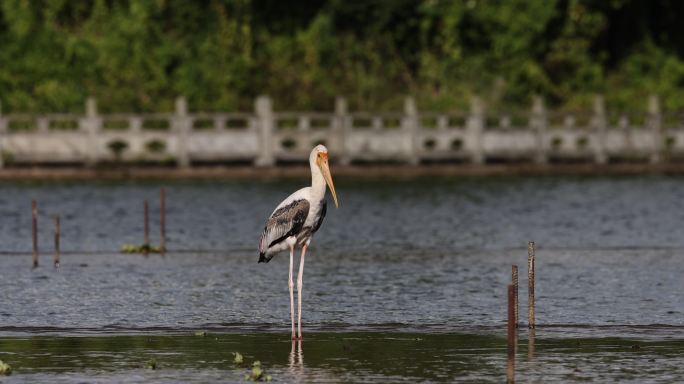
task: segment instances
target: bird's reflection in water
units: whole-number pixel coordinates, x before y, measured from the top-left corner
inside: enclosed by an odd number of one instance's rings
[[[291,340],[291,350],[289,356],[289,369],[291,374],[295,377],[299,379],[303,379],[304,369],[303,356],[302,343],[302,340]]]

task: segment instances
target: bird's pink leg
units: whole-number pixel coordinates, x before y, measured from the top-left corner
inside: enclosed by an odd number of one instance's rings
[[[305,254],[307,249],[307,245],[303,245],[301,253],[300,266],[299,270],[297,283],[298,297],[298,332],[299,340],[302,340],[301,320],[302,311],[301,306],[302,308],[302,295],[303,277],[303,273],[305,258]]]
[[[295,332],[294,307],[294,293],[293,270],[294,248],[294,244],[290,246],[290,251],[289,274],[289,278],[288,282],[290,297],[291,321],[291,337],[293,341],[296,337]]]

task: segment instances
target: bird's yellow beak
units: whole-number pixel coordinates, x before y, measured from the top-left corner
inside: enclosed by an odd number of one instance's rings
[[[328,153],[319,153],[318,155],[317,162],[320,169],[326,182],[330,189],[335,204],[338,209],[339,207],[335,189],[332,178],[329,168],[328,161]]]

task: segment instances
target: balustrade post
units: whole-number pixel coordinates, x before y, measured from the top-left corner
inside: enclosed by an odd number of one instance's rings
[[[466,144],[471,155],[471,161],[476,164],[483,164],[485,159],[483,147],[484,119],[484,109],[482,101],[479,97],[476,96],[471,99],[470,106],[470,114],[468,117],[466,131]]]
[[[258,96],[255,102],[255,110],[259,127],[260,141],[260,150],[255,160],[255,165],[260,166],[273,166],[275,162],[273,143],[273,136],[275,124],[272,102],[269,96]]]
[[[595,162],[599,164],[604,164],[607,162],[607,158],[605,144],[605,140],[607,128],[607,121],[604,98],[601,94],[594,97],[594,115],[592,118],[592,124],[596,134],[596,141],[594,146]]]
[[[350,132],[351,124],[350,118],[348,115],[348,104],[346,98],[339,96],[335,98],[335,110],[334,127],[336,136],[339,144],[337,149],[340,153],[336,155],[341,165],[348,165],[351,163],[351,159],[347,144],[347,138]]]
[[[548,160],[545,141],[547,129],[547,117],[543,98],[539,96],[535,96],[533,100],[531,123],[530,125],[534,132],[536,137],[536,145],[535,162],[539,164],[546,164]]]
[[[404,114],[403,123],[404,133],[407,137],[407,145],[409,150],[407,158],[407,162],[412,165],[416,165],[419,163],[418,144],[418,113],[416,103],[414,97],[409,96],[404,99]]]
[[[86,166],[91,167],[97,163],[99,154],[98,141],[98,135],[102,126],[102,119],[99,115],[98,111],[97,102],[94,97],[89,97],[86,99],[85,108],[86,114],[83,122],[83,126],[88,137],[88,143],[89,147],[87,150]]]
[[[648,114],[646,122],[648,130],[651,130],[653,138],[653,144],[652,153],[650,157],[650,163],[657,163],[662,160],[663,140],[662,117],[660,106],[660,101],[657,95],[651,95],[648,100]]]
[[[188,113],[187,99],[181,96],[176,98],[175,103],[175,114],[172,118],[172,125],[174,133],[178,136],[177,147],[177,167],[186,168],[190,166],[190,161],[188,147],[188,143],[191,130],[191,120]]]

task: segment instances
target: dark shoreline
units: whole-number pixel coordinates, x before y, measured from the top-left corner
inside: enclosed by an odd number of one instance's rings
[[[495,177],[518,176],[611,176],[634,175],[684,175],[684,163],[645,164],[641,163],[621,163],[600,165],[592,164],[558,164],[542,165],[525,163],[527,164],[492,164],[482,165],[460,164],[403,165],[354,165],[348,166],[332,165],[332,172],[337,177],[354,178],[407,179],[425,177]],[[0,170],[0,181],[43,180],[155,180],[173,179],[182,180],[209,179],[269,179],[305,177],[309,175],[308,165],[285,165],[273,167],[240,166],[210,166],[179,169],[171,167],[145,167],[135,166],[123,168],[40,167],[26,167],[8,168]]]

